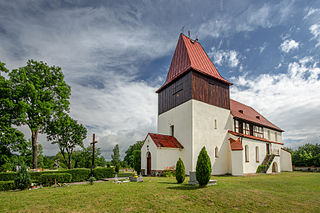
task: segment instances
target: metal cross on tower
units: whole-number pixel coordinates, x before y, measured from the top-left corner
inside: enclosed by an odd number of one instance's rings
[[[97,141],[95,141],[95,133],[93,133],[93,142],[89,143],[92,144],[92,161],[91,172],[91,176],[93,176],[92,169],[93,171],[94,166],[95,152],[95,143],[99,142]]]

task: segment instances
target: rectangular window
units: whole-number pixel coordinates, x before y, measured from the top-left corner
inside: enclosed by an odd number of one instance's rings
[[[271,140],[271,137],[270,130],[267,131],[268,137],[268,139]]]
[[[253,129],[253,136],[263,138],[263,128],[258,126],[254,126]]]
[[[278,141],[278,136],[277,138],[278,135],[276,131],[275,134],[275,141]]]
[[[235,120],[235,132],[239,133],[239,121],[237,120]]]
[[[174,125],[172,125],[171,124],[170,129],[171,136],[174,136]]]
[[[243,134],[249,135],[250,133],[250,128],[248,123],[243,123]]]
[[[214,129],[217,129],[217,120],[215,118],[214,123]]]

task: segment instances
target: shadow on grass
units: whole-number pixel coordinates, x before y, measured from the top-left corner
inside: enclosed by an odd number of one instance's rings
[[[171,184],[178,185],[178,183],[176,182],[157,182],[160,184]]]

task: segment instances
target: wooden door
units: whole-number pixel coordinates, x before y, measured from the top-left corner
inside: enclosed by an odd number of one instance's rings
[[[151,175],[151,154],[149,151],[147,158],[147,175]]]
[[[267,155],[270,154],[270,148],[268,142],[266,145],[266,153]]]

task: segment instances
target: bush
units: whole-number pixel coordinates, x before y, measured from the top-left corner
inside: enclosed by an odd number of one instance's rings
[[[135,175],[133,173],[129,172],[125,173],[121,173],[117,174],[117,177],[129,177]]]
[[[94,181],[96,181],[96,178],[95,177],[91,177],[87,180],[90,182],[90,185],[93,185]]]
[[[185,178],[185,169],[183,161],[181,159],[180,157],[176,164],[176,179],[179,184],[184,182]]]
[[[268,165],[259,165],[257,169],[256,173],[262,173],[266,170],[267,166]]]
[[[88,180],[88,179],[90,175],[90,169],[83,168],[79,168],[77,169],[71,169],[63,171],[59,171],[59,172],[68,173],[72,175],[71,183],[72,182],[82,182]]]
[[[42,174],[40,177],[39,181],[42,185],[49,186],[54,184],[54,178],[56,181],[56,183],[67,183],[71,181],[72,177],[72,175],[67,173],[48,173],[46,174]]]
[[[174,177],[176,175],[174,170],[168,170],[164,172],[160,175],[163,177]]]
[[[16,172],[1,172],[0,175],[0,181],[12,181],[16,178],[17,174]]]
[[[115,175],[113,169],[114,168],[96,168],[94,169],[93,170],[93,176],[98,180],[105,178],[113,178]]]
[[[14,181],[0,181],[0,191],[4,191],[17,189],[16,188]]]
[[[16,188],[23,190],[29,188],[31,185],[31,181],[30,174],[29,174],[25,165],[22,165],[18,172],[17,171],[17,176],[15,177],[14,182],[16,186]]]
[[[135,150],[133,151],[134,161],[134,168],[138,175],[141,173],[141,150]]]
[[[205,147],[203,147],[199,155],[197,160],[196,171],[196,178],[199,183],[200,186],[206,186],[208,183],[211,177],[211,171],[212,171],[210,158],[208,155]]]

